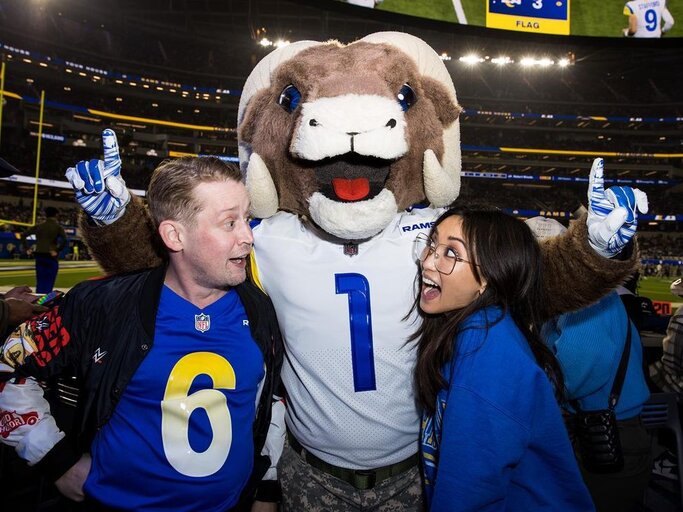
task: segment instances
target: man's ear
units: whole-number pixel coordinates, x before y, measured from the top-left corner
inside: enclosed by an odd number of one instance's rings
[[[183,250],[183,239],[182,226],[177,221],[171,220],[164,220],[159,224],[158,231],[161,238],[165,246],[172,252],[177,252]]]

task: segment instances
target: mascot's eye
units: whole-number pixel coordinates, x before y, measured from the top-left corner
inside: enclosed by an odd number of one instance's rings
[[[404,112],[411,108],[417,100],[414,90],[406,83],[402,87],[399,92],[397,96],[398,101],[401,107]]]
[[[278,100],[278,104],[288,112],[290,113],[294,111],[297,107],[300,102],[301,98],[301,94],[295,86],[290,84],[284,88],[280,95]]]

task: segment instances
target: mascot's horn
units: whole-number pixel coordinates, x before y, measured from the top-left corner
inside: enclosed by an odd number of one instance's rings
[[[460,145],[460,134],[459,119],[444,128],[443,139],[444,152],[440,163],[432,151],[425,152],[424,159],[424,178],[425,194],[428,200],[435,206],[445,206],[451,203],[458,197],[460,189],[461,154]],[[388,44],[394,46],[411,57],[417,66],[420,73],[436,80],[445,87],[454,105],[458,105],[456,92],[448,70],[439,56],[432,47],[422,40],[409,34],[397,32],[379,32],[363,37],[361,41],[378,44]]]
[[[459,174],[454,177],[444,170],[433,151],[430,149],[425,151],[423,161],[424,186],[426,197],[433,206],[438,207],[446,206],[453,202],[459,195],[460,185]]]
[[[269,170],[261,158],[257,153],[252,153],[249,159],[246,175],[246,187],[249,193],[251,202],[251,214],[257,218],[267,218],[273,215],[277,212],[279,205],[279,200],[275,186]]]

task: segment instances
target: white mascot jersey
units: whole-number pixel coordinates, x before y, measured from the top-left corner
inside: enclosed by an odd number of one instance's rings
[[[282,378],[290,400],[287,404],[287,426],[300,443],[317,457],[331,464],[354,469],[371,469],[396,463],[416,453],[418,447],[419,415],[414,398],[412,381],[416,347],[405,343],[417,326],[415,313],[405,320],[414,299],[414,288],[417,266],[412,257],[412,245],[417,233],[428,232],[441,210],[426,208],[398,214],[383,232],[358,245],[358,255],[347,256],[342,245],[325,241],[305,226],[294,214],[280,212],[254,227],[256,262],[262,284],[274,303],[286,346],[286,357],[282,371]]]

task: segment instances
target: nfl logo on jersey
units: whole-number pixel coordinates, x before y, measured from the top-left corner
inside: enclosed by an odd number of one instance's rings
[[[210,316],[202,313],[203,314],[195,315],[195,329],[202,333],[208,331],[210,328]]]

